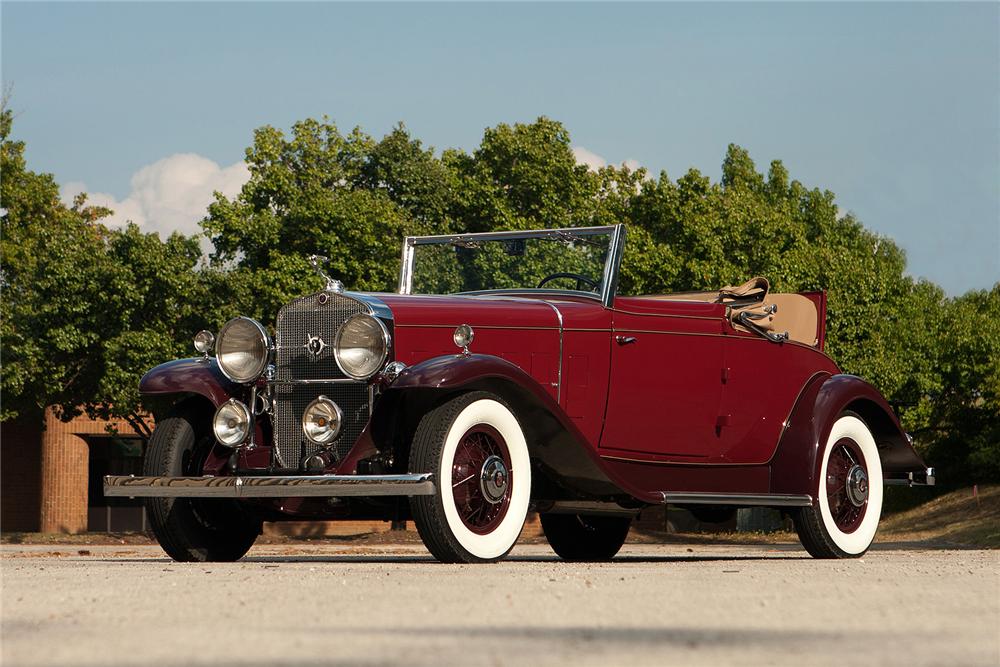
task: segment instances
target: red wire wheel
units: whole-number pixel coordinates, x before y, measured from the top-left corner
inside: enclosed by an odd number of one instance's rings
[[[831,514],[837,527],[845,534],[853,533],[861,524],[865,516],[868,504],[869,488],[868,470],[864,456],[858,444],[849,438],[842,438],[836,442],[829,455],[826,478],[826,492]]]
[[[491,533],[503,520],[509,507],[513,485],[511,458],[504,438],[496,429],[487,424],[477,424],[466,431],[456,447],[452,468],[452,490],[455,506],[464,525],[472,532],[482,535]]]

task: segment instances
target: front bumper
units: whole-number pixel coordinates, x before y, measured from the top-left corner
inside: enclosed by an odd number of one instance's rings
[[[394,475],[336,475],[173,477],[151,476],[104,476],[104,495],[122,497],[269,498],[315,497],[402,496],[433,495],[436,490],[432,473]]]

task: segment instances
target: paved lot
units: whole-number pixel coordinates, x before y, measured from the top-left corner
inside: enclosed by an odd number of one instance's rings
[[[857,561],[814,561],[797,548],[662,545],[627,545],[615,563],[573,566],[555,560],[545,545],[520,546],[508,562],[490,566],[448,566],[435,564],[420,547],[259,546],[240,564],[173,564],[155,547],[30,547],[2,546],[2,666],[41,665],[441,665],[758,665],[1000,665],[1000,570],[997,552],[880,549]]]

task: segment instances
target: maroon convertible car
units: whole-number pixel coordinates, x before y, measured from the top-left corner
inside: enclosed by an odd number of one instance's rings
[[[150,521],[162,548],[175,560],[238,560],[252,547],[264,521],[316,519],[413,520],[429,552],[446,563],[501,560],[515,545],[529,510],[537,511],[554,552],[569,560],[607,560],[619,552],[635,515],[646,506],[668,504],[687,506],[701,520],[724,520],[742,506],[778,507],[792,516],[803,546],[816,558],[858,557],[870,547],[878,526],[885,484],[932,484],[934,480],[880,392],[858,377],[845,375],[824,352],[825,294],[775,294],[763,277],[717,291],[635,296],[617,292],[626,227],[618,226],[405,238],[398,293],[353,293],[323,273],[321,256],[310,260],[327,282],[325,290],[289,302],[280,311],[273,331],[243,316],[230,321],[214,336],[205,330],[194,336],[199,358],[172,361],[150,370],[139,383],[143,396],[168,398],[173,406],[159,421],[146,451],[143,476],[105,477],[105,495],[145,497]]]

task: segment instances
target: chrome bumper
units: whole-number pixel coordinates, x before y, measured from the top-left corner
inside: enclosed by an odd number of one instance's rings
[[[217,498],[262,498],[380,496],[407,496],[432,495],[436,491],[432,473],[387,475],[236,476],[200,477],[114,476],[104,476],[104,495],[123,497],[194,497]]]
[[[936,481],[935,472],[935,468],[931,467],[924,471],[916,473],[912,472],[908,473],[906,477],[886,477],[883,481],[885,485],[920,486],[934,486]]]

